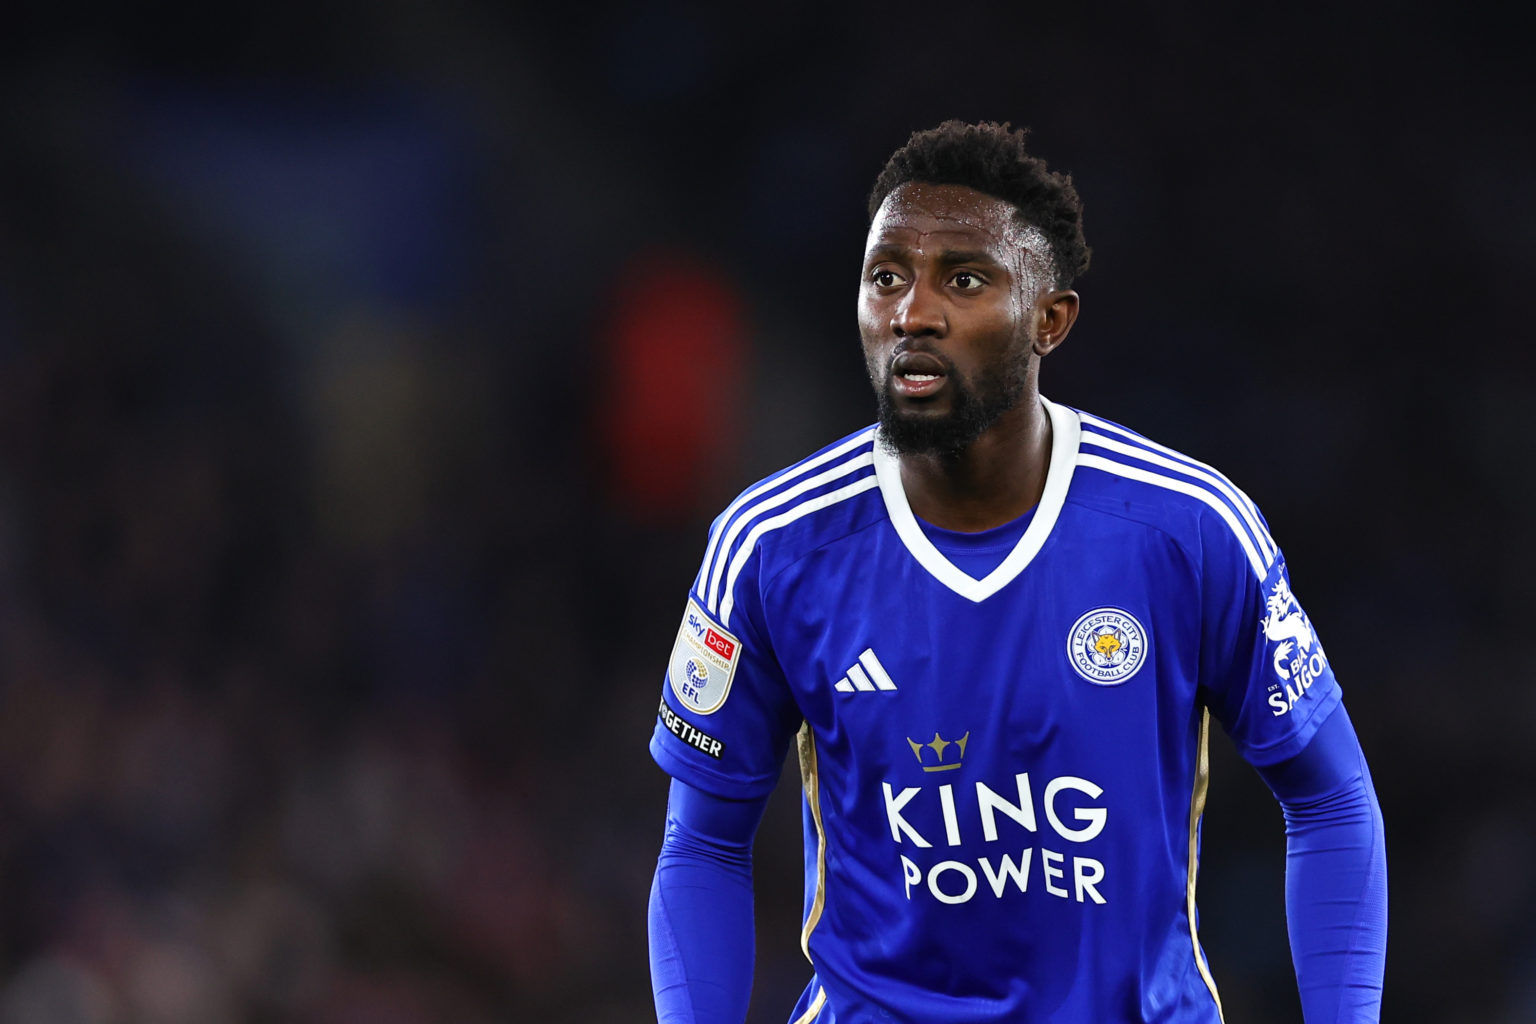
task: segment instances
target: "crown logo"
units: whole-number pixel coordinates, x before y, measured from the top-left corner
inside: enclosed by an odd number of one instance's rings
[[[907,741],[924,772],[948,771],[960,768],[969,736],[969,731],[957,740],[946,740],[936,731],[932,740],[922,744],[908,737]],[[925,757],[925,751],[932,751],[932,758]]]

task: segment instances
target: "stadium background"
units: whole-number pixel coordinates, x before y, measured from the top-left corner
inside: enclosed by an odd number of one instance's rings
[[[1432,20],[1417,8],[1166,4],[1029,8],[788,4],[733,15],[714,8],[289,1],[262,5],[10,6],[0,45],[0,1022],[623,1023],[649,1018],[643,913],[666,782],[645,754],[663,665],[710,517],[739,486],[871,418],[852,317],[865,188],[908,131],[954,115],[1031,124],[1037,151],[1076,177],[1095,254],[1078,329],[1045,369],[1044,389],[1221,466],[1264,507],[1346,689],[1384,803],[1393,878],[1386,1016],[1398,1021],[1536,1021],[1536,707],[1530,622],[1533,362],[1528,307],[1536,255],[1531,60],[1515,21],[1467,4]],[[1217,743],[1201,890],[1204,940],[1232,1022],[1296,1020],[1283,920],[1280,811],[1223,738]],[[758,848],[760,966],[752,1022],[780,1022],[806,971],[797,949],[799,840],[792,787],[782,788]]]

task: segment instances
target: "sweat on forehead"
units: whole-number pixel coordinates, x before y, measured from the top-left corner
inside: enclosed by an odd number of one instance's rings
[[[891,230],[911,230],[920,238],[947,231],[977,231],[1002,247],[1028,253],[1046,264],[1051,278],[1055,277],[1055,263],[1048,238],[1039,228],[1026,222],[1016,207],[1006,200],[965,186],[911,182],[898,187],[888,195],[877,212],[871,225],[871,240]]]

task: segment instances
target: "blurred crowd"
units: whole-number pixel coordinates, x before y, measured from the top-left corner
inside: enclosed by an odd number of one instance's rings
[[[241,13],[179,6],[155,22],[107,9],[85,23],[26,4],[0,66],[0,1024],[407,1024],[523,1021],[616,1024],[650,1016],[643,915],[667,784],[645,753],[666,655],[710,518],[739,487],[872,418],[851,322],[865,189],[905,133],[952,115],[1032,123],[1040,154],[1076,175],[1095,254],[1073,343],[1044,368],[1044,390],[1221,466],[1264,507],[1340,676],[1382,795],[1392,876],[1387,1011],[1394,1019],[1505,1024],[1536,1019],[1536,678],[1528,648],[1533,361],[1521,297],[1536,260],[1529,68],[1503,33],[1335,13],[1329,31],[1174,8],[1032,21],[1021,9],[992,31],[849,11],[748,26],[723,13],[601,5],[582,21],[491,4],[368,5],[331,1]],[[1282,916],[1283,842],[1278,807],[1227,746],[1219,746],[1205,833],[1202,936],[1231,1019],[1265,1024],[1297,1017]],[[758,847],[760,966],[751,1022],[782,1022],[808,972],[798,950],[798,795],[782,786]]]

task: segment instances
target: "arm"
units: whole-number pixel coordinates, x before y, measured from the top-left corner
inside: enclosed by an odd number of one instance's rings
[[[671,783],[665,833],[650,896],[649,911],[650,958],[654,999],[660,1024],[739,1024],[746,1018],[753,971],[754,947],[751,865],[751,843],[768,798],[741,801],[719,798],[675,779]]]
[[[1386,945],[1386,866],[1382,815],[1358,738],[1342,705],[1332,712],[1299,754],[1258,771],[1279,800],[1285,815],[1287,839],[1286,905],[1291,948],[1306,1024],[1379,1021]]]

